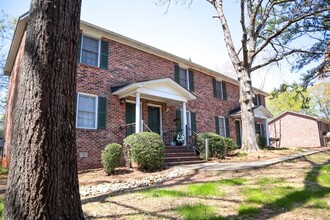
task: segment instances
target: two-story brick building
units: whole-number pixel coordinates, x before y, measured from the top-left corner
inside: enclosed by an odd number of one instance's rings
[[[159,133],[164,139],[171,139],[174,131],[182,129],[185,145],[193,131],[200,132],[210,131],[236,140],[240,145],[241,135],[239,93],[238,81],[234,79],[187,60],[153,47],[91,24],[81,21],[78,58],[79,62],[77,69],[77,116],[76,125],[77,129],[78,163],[79,169],[93,168],[101,166],[100,152],[108,143],[117,142],[121,143],[126,136],[134,132],[149,130]],[[21,72],[23,48],[24,48],[25,28],[29,17],[25,15],[19,19],[5,69],[5,73],[10,77],[5,136],[5,151],[3,157],[4,165],[8,164],[13,130],[13,121],[17,92],[17,85]],[[268,119],[271,115],[265,107],[265,99],[266,93],[258,89],[254,89],[256,96],[255,105],[255,112],[257,132],[268,137]],[[174,123],[174,119],[179,119],[179,125]]]

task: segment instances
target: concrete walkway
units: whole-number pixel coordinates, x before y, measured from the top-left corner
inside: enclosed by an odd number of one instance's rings
[[[197,164],[183,165],[177,167],[179,167],[185,169],[193,170],[198,171],[234,171],[239,170],[252,169],[264,167],[285,161],[291,160],[305,156],[311,155],[314,154],[325,151],[329,151],[329,149],[319,149],[321,150],[316,150],[294,154],[289,156],[285,156],[277,158],[261,161],[242,162],[228,163],[207,163],[209,162]]]

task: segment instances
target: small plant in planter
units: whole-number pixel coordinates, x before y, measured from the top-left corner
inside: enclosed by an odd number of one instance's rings
[[[175,140],[176,145],[177,145],[181,146],[184,142],[184,135],[180,132],[178,132],[176,136],[174,142]]]

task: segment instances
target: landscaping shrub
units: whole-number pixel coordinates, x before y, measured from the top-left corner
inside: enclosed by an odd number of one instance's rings
[[[159,134],[151,132],[143,132],[139,133],[133,134],[124,139],[124,147],[129,149],[130,153],[130,158],[126,158],[137,163],[140,169],[149,171],[153,171],[161,169],[164,166],[165,148],[164,144]]]
[[[122,147],[120,144],[114,143],[110,143],[112,144],[108,144],[102,152],[101,155],[102,163],[105,171],[108,175],[112,173],[115,168],[119,166],[120,162],[121,153]]]
[[[229,138],[224,138],[225,143],[227,147],[227,153],[230,153],[235,150],[239,148],[238,147],[235,141],[233,140],[235,139]]]
[[[257,141],[258,147],[262,149],[266,147],[267,145],[267,138],[265,136],[259,135],[257,133]]]
[[[206,133],[201,133],[195,137],[194,142],[194,146],[200,150],[204,155],[205,151],[205,139],[207,138],[209,141],[209,153],[211,157],[216,157],[220,159],[225,157],[228,153],[228,151],[231,151],[237,149],[237,145],[235,144],[234,139],[221,137],[220,135],[210,132],[204,132]]]

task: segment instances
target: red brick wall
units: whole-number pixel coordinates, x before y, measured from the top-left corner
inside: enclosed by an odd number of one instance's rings
[[[270,135],[271,137],[275,137],[280,138],[280,147],[320,147],[320,141],[317,120],[299,115],[287,113],[269,123]]]
[[[8,92],[6,112],[5,123],[6,124],[4,134],[4,150],[1,162],[2,162],[2,166],[7,167],[9,166],[10,160],[10,153],[11,149],[12,137],[14,130],[14,116],[17,98],[18,92],[18,85],[21,73],[22,73],[22,61],[24,52],[25,38],[25,33],[21,41],[23,42],[17,54],[13,68],[12,72],[11,72],[9,85]]]
[[[107,126],[106,130],[95,130],[77,129],[78,161],[79,169],[92,168],[101,167],[100,154],[105,145],[112,142],[122,143],[122,141],[125,136],[125,103],[120,104],[118,97],[111,94],[110,87],[139,81],[166,78],[170,78],[174,79],[174,63],[173,62],[122,44],[109,39],[109,70],[104,70],[82,64],[78,66],[78,80],[77,91],[107,97]],[[187,102],[187,111],[196,112],[197,131],[200,132],[208,131],[215,132],[215,125],[214,118],[216,115],[229,117],[229,111],[235,108],[239,107],[239,93],[238,86],[227,83],[227,101],[221,100],[213,97],[212,77],[193,69],[194,73],[195,94],[198,99]],[[176,129],[173,120],[175,119],[175,109],[182,107],[180,105],[169,107],[164,103],[147,100],[142,99],[143,119],[147,123],[147,108],[148,104],[156,104],[162,106],[163,132]],[[232,138],[236,139],[234,119],[230,119],[230,126],[231,130],[230,133]],[[80,152],[88,152],[88,157],[84,158],[78,156]]]

